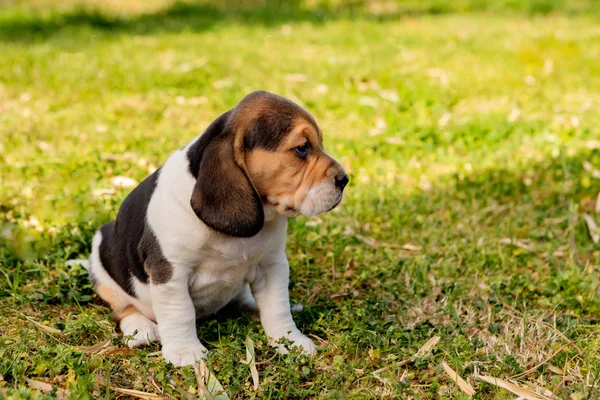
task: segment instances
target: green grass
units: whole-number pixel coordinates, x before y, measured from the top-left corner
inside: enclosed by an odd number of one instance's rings
[[[261,326],[246,315],[222,316],[198,325],[198,335],[211,351],[208,365],[232,398],[374,398],[467,399],[440,364],[444,361],[476,389],[475,399],[513,399],[516,395],[475,378],[478,373],[510,381],[551,397],[573,399],[600,398],[600,245],[593,243],[582,217],[585,212],[600,220],[594,210],[600,186],[600,38],[597,8],[592,1],[457,1],[357,2],[349,9],[336,2],[284,2],[243,7],[202,2],[173,4],[166,0],[118,3],[37,0],[5,3],[0,12],[0,398],[39,398],[41,391],[30,388],[27,378],[69,390],[72,398],[117,398],[119,387],[181,398],[183,390],[196,394],[199,388],[192,369],[168,366],[157,353],[159,345],[132,351],[84,351],[80,348],[108,341],[117,349],[125,348],[105,305],[93,294],[85,269],[65,266],[66,259],[87,257],[95,228],[114,217],[129,189],[113,188],[111,177],[127,176],[139,181],[248,92],[263,88],[291,98],[309,108],[324,129],[327,149],[347,167],[352,180],[341,208],[317,218],[295,218],[290,225],[288,252],[292,269],[291,298],[306,307],[294,317],[302,330],[323,345],[314,357],[276,355],[267,345]],[[243,364],[247,336],[255,342],[261,388],[254,392],[249,367]],[[414,355],[434,335],[441,339],[429,353]],[[505,244],[505,238],[518,240],[522,247]]]

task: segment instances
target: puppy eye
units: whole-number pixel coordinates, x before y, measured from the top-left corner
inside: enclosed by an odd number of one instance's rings
[[[306,143],[300,146],[293,148],[293,151],[301,158],[306,158],[310,152],[311,147],[309,142],[306,142]]]

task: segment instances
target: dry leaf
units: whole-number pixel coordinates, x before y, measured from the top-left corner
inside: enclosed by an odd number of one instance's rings
[[[507,118],[508,121],[511,122],[511,123],[516,121],[519,117],[521,113],[519,109],[515,108],[511,110],[511,112]]]
[[[285,79],[289,82],[305,82],[308,80],[308,76],[306,74],[298,73],[291,73],[285,75]]]
[[[442,365],[445,371],[449,376],[452,380],[452,381],[456,383],[463,392],[470,396],[474,395],[475,391],[473,387],[459,376],[446,362],[442,362]]]
[[[228,394],[223,387],[214,374],[210,372],[210,371],[203,360],[198,360],[196,364],[194,364],[194,370],[201,389],[204,393],[204,398],[218,400],[229,400],[230,398]]]
[[[417,358],[422,358],[432,350],[439,342],[441,338],[438,336],[433,336],[414,354],[412,358],[414,359]]]
[[[40,391],[44,393],[49,392],[53,390],[53,386],[50,384],[44,382],[38,381],[32,379],[26,378],[26,381],[29,387]],[[67,398],[70,396],[70,392],[68,390],[59,388],[56,392],[56,395],[58,399]]]
[[[354,235],[353,236],[357,239],[363,242],[369,246],[375,248],[384,247],[400,249],[413,252],[417,252],[421,250],[421,248],[417,246],[410,244],[406,244],[400,245],[395,243],[391,243],[383,242],[379,241],[374,238],[356,233],[352,230],[347,233]]]
[[[24,315],[27,320],[39,328],[48,333],[55,334],[60,334],[63,333],[59,330],[42,324],[25,315]]]
[[[386,143],[393,145],[397,145],[400,146],[405,144],[406,143],[404,139],[397,137],[389,137],[385,139]]]
[[[438,126],[443,127],[447,125],[451,118],[451,114],[448,112],[444,112],[443,114],[438,121]]]
[[[600,149],[600,140],[590,140],[586,142],[586,147],[589,149]]]
[[[503,238],[498,241],[498,243],[502,244],[511,245],[524,249],[530,252],[535,252],[534,248],[528,245],[521,240],[508,238]]]
[[[213,87],[216,89],[220,89],[231,86],[233,83],[233,81],[231,79],[227,78],[226,79],[218,80],[213,82]]]
[[[91,346],[74,346],[76,349],[85,353],[89,353],[96,354],[101,352],[105,349],[111,347],[115,347],[110,345],[111,341],[111,337],[101,342]]]
[[[161,395],[130,389],[121,388],[117,387],[112,387],[111,385],[110,389],[116,392],[129,395],[136,398],[148,400],[156,400],[169,399]]]
[[[111,184],[116,187],[119,188],[130,188],[136,186],[138,182],[135,180],[131,178],[123,176],[116,176],[111,179]]]
[[[584,161],[582,165],[583,165],[584,170],[590,173],[595,178],[600,179],[600,170],[595,169],[593,165],[589,162],[588,161]]]
[[[598,214],[600,214],[600,193],[599,191],[596,202],[595,211]]]
[[[548,370],[549,370],[554,373],[558,375],[563,376],[564,375],[564,371],[561,369],[551,364],[550,364],[548,365],[547,366]]]
[[[537,393],[530,390],[509,382],[496,378],[488,376],[475,375],[476,379],[483,381],[495,386],[502,388],[511,392],[527,400],[550,400],[549,398],[543,395]]]
[[[89,260],[85,259],[70,259],[72,260],[68,260],[65,262],[65,266],[70,267],[77,265],[83,266],[84,268],[89,269]]]
[[[404,244],[400,247],[404,250],[412,251],[416,252],[421,251],[421,248],[418,246],[417,246],[410,244]]]
[[[585,212],[582,216],[585,221],[589,231],[592,242],[596,244],[600,241],[600,231],[594,220],[591,216],[586,213]]]
[[[256,365],[255,353],[254,344],[251,338],[247,336],[246,341],[246,362],[250,367],[251,374],[255,391],[259,388],[259,377]]]
[[[449,82],[449,74],[444,70],[437,68],[432,68],[425,71],[426,75],[433,78],[437,78],[442,86],[447,86]]]

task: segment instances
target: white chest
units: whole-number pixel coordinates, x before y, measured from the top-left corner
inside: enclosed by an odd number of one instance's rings
[[[189,282],[189,292],[196,308],[197,317],[213,314],[241,294],[245,285],[253,282],[260,267],[259,265],[266,252],[265,247],[260,246],[260,240],[246,240],[237,242],[230,242],[220,247],[218,242],[211,247],[202,249],[199,253],[199,262],[191,274]]]

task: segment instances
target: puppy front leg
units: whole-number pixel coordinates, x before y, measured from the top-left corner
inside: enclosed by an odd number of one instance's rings
[[[151,290],[153,310],[157,319],[158,330],[162,346],[162,353],[166,361],[178,366],[193,365],[198,360],[206,357],[207,350],[199,341],[196,331],[196,317],[194,305],[189,294],[188,276],[170,280],[163,284],[151,284]]]
[[[261,265],[262,269],[262,274],[251,286],[252,291],[259,309],[261,323],[273,346],[281,353],[285,355],[288,351],[284,345],[275,343],[280,339],[285,337],[291,340],[296,346],[301,347],[305,353],[311,354],[317,349],[312,340],[301,333],[294,322],[291,314],[288,289],[289,281],[289,264],[284,253],[274,261]]]

